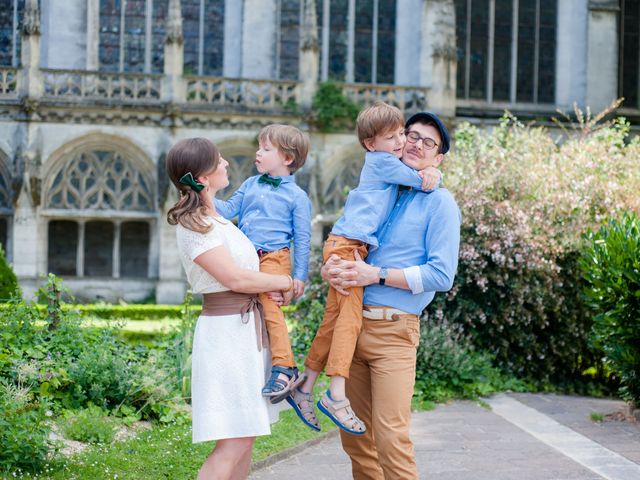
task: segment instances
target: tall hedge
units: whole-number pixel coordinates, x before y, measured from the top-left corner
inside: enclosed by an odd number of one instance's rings
[[[466,123],[456,128],[453,151],[444,162],[445,184],[453,193],[460,207],[463,218],[459,269],[453,289],[447,295],[437,295],[429,310],[431,314],[463,327],[479,348],[493,354],[502,368],[522,376],[553,381],[574,377],[596,362],[587,342],[592,323],[581,295],[582,282],[578,264],[583,233],[602,222],[604,218],[626,209],[638,211],[640,207],[640,170],[636,162],[640,155],[640,142],[636,139],[629,142],[629,125],[622,118],[605,128],[590,132],[586,128],[561,141],[558,135],[540,127],[526,126],[513,117],[505,116],[500,125],[491,132],[480,130]]]
[[[17,278],[11,267],[6,260],[1,244],[0,247],[0,302],[9,300],[13,295],[19,292]]]
[[[585,282],[585,297],[594,319],[592,339],[595,347],[603,352],[605,362],[609,369],[620,378],[622,396],[640,406],[640,216],[627,212],[620,218],[611,220],[596,232],[590,232],[586,235],[587,245],[580,262]]]

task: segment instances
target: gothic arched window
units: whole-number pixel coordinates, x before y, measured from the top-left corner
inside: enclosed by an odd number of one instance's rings
[[[48,225],[48,270],[54,274],[84,277],[149,277],[151,226],[157,216],[155,185],[151,169],[125,152],[102,146],[76,150],[58,161],[45,188],[43,215],[50,218]]]
[[[340,81],[370,83],[394,83],[395,52],[396,0],[316,0],[321,60],[320,76],[322,80],[334,79]]]
[[[625,98],[623,106],[629,108],[640,108],[640,1],[636,0],[621,0],[620,13],[620,42],[619,65],[619,96]]]
[[[501,101],[512,103],[555,103],[555,95],[557,0],[455,0],[458,63],[457,72],[457,99],[483,100],[488,102]]]
[[[229,184],[221,193],[220,198],[227,200],[240,186],[245,180],[251,176],[258,174],[255,164],[255,152],[248,149],[237,149],[235,152],[231,149],[225,149],[222,146],[221,150],[225,159],[229,162],[228,170]]]

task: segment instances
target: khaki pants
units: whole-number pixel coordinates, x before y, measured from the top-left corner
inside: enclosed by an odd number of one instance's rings
[[[283,312],[278,305],[274,302],[265,294],[259,294],[259,299],[263,306],[265,323],[268,334],[272,358],[272,364],[290,368],[295,366],[289,335]],[[291,271],[291,263],[290,252],[288,248],[284,248],[276,251],[265,253],[260,256],[260,271],[266,273],[284,275],[289,275]]]
[[[363,287],[350,288],[348,296],[341,295],[334,288],[330,286],[326,302],[323,320],[317,332],[305,361],[305,365],[313,370],[321,371],[326,367],[326,375],[331,376],[340,376],[348,378],[351,361],[362,323],[362,309]],[[361,257],[365,258],[367,254],[367,246],[363,242],[330,234],[324,245],[323,252],[323,259],[325,263],[331,255],[335,254],[346,260],[354,260],[354,250],[358,251]]]
[[[409,435],[411,415],[411,402],[415,380],[416,352],[419,341],[419,319],[415,314],[395,315],[396,321],[364,319],[350,371],[350,377],[346,384],[346,392],[354,411],[367,427],[366,434],[358,436],[340,432],[343,448],[351,458],[353,479],[387,480],[398,479],[406,480],[418,478],[413,446]]]

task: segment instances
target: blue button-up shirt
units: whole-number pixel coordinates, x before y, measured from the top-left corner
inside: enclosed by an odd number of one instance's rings
[[[436,291],[448,291],[452,286],[458,263],[461,218],[459,209],[453,197],[448,190],[441,188],[431,193],[409,190],[401,192],[389,217],[379,234],[379,248],[371,251],[366,259],[367,264],[403,269],[411,290],[400,289],[388,286],[372,285],[365,287],[363,303],[369,305],[386,306],[395,308],[419,315],[433,299]]]
[[[404,164],[401,160],[387,152],[367,152],[357,188],[349,192],[343,214],[333,227],[332,233],[343,237],[362,241],[374,247],[378,246],[378,240],[377,236],[380,228],[390,213],[398,192],[398,186],[401,185],[421,189],[422,180],[417,171]]]
[[[294,265],[293,278],[303,281],[307,281],[311,233],[311,203],[307,195],[296,183],[293,175],[280,177],[282,181],[277,189],[269,185],[258,183],[259,175],[246,180],[228,201],[215,200],[216,211],[228,220],[238,216],[238,227],[252,242],[257,250],[274,251],[290,246],[293,240]]]

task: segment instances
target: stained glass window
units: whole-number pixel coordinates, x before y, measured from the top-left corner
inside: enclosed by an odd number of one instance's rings
[[[395,68],[395,44],[396,0],[334,0],[328,1],[318,0],[316,3],[322,68],[320,74],[322,80],[333,79],[339,81],[371,83],[393,83]],[[353,1],[354,13],[353,23],[349,22],[349,3]],[[325,8],[328,8],[328,21],[325,25]],[[352,51],[353,65],[348,64],[351,56]],[[329,40],[323,43],[323,37]],[[348,78],[351,71],[353,78]]]
[[[300,23],[300,16],[301,0],[281,0],[279,4],[279,10],[278,67],[277,77],[283,79],[297,79],[299,67],[299,45]]]
[[[224,36],[224,0],[182,0],[182,5],[184,48],[184,70],[186,74],[211,75],[222,75]]]
[[[17,67],[20,63],[20,44],[21,40],[20,33],[20,27],[23,19],[25,0],[0,0],[0,65]]]
[[[474,99],[530,103],[553,103],[555,99],[555,71],[557,7],[557,0],[455,0],[457,44],[457,97],[463,99]],[[514,26],[514,13],[517,12],[517,21]]]
[[[633,108],[640,108],[640,0],[621,0],[620,43],[620,64],[619,95],[625,98],[623,106]]]
[[[157,73],[162,71],[163,66],[165,27],[168,5],[168,0],[100,0],[99,61],[101,70],[108,71],[117,71]]]

